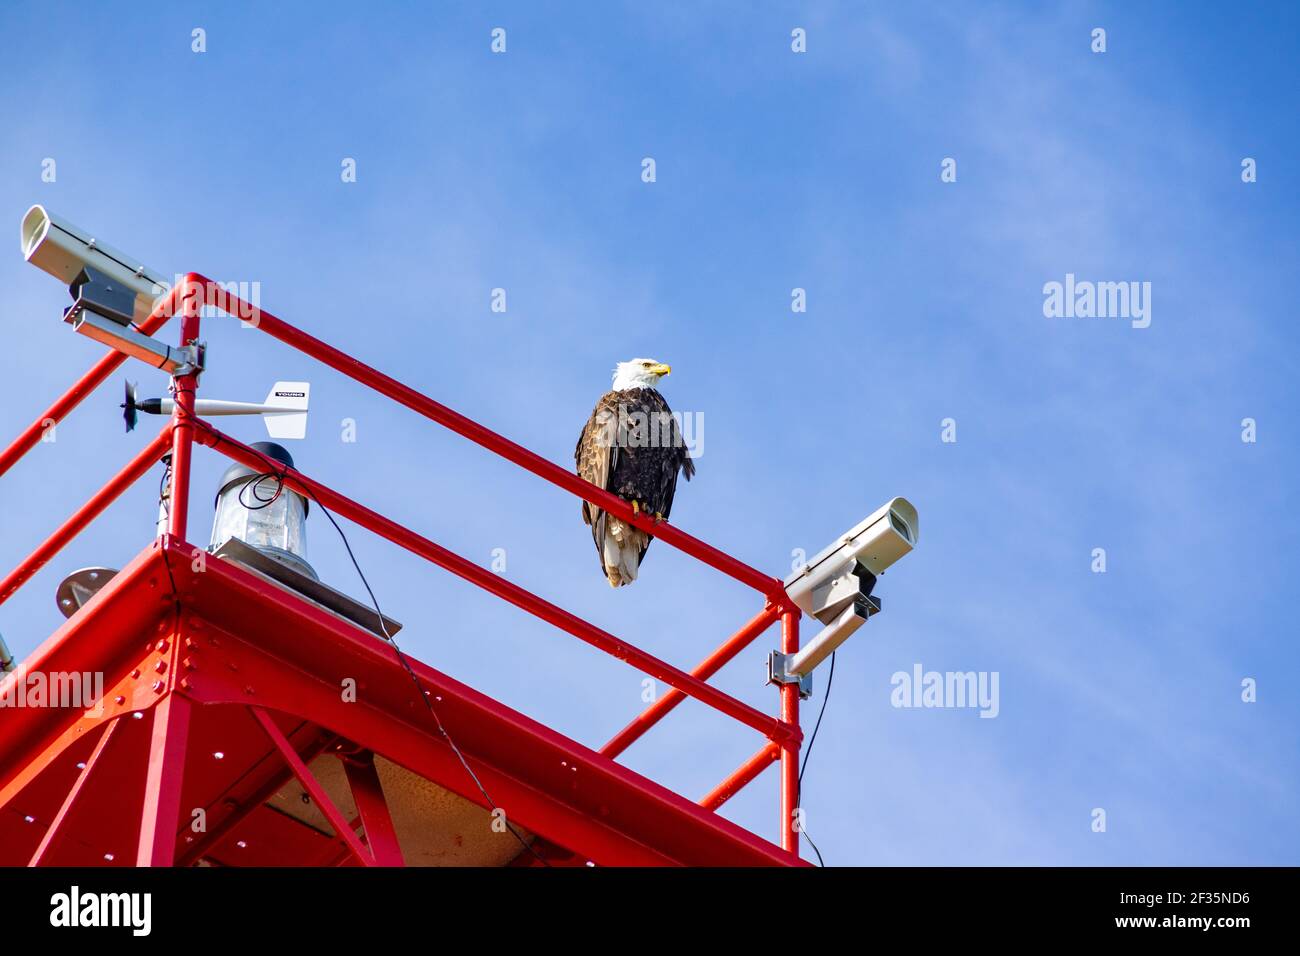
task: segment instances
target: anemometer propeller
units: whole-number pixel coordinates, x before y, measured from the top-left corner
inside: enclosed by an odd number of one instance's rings
[[[270,437],[274,439],[304,439],[306,433],[310,384],[306,382],[276,382],[262,404],[204,399],[195,399],[195,413],[202,416],[245,415],[261,415]],[[124,416],[127,432],[136,426],[138,412],[160,415],[172,415],[175,402],[170,398],[137,399],[136,384],[126,381],[125,385]]]

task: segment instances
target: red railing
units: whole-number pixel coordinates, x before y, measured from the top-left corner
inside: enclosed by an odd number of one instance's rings
[[[657,522],[612,494],[278,318],[243,301],[201,275],[190,273],[162,298],[140,329],[150,335],[177,312],[181,312],[181,345],[198,341],[201,308],[209,305],[241,320],[559,487],[595,505],[757,591],[764,600],[764,609],[688,673],[679,669],[291,468],[283,469],[285,484],[371,531],[658,679],[672,687],[600,749],[612,760],[689,696],[762,733],[768,739],[756,753],[699,802],[714,811],[775,761],[780,760],[781,846],[797,854],[799,833],[793,824],[798,794],[798,761],[802,737],[798,722],[798,686],[780,684],[780,717],[771,717],[707,683],[708,679],[779,619],[782,625],[781,649],[784,654],[798,650],[799,611],[787,597],[782,583],[666,522]],[[185,539],[191,455],[196,441],[260,472],[268,462],[253,449],[194,416],[195,374],[174,379],[176,409],[169,424],[120,472],[0,583],[0,604],[6,600],[140,476],[144,475],[170,446],[172,475],[169,534]],[[0,454],[0,476],[37,444],[46,428],[62,420],[124,361],[124,355],[110,351]]]

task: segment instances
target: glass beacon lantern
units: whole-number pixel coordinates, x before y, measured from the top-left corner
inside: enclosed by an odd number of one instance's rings
[[[235,462],[223,473],[216,498],[216,509],[209,551],[219,558],[233,562],[272,583],[296,593],[320,607],[388,640],[402,628],[402,624],[321,581],[306,558],[305,524],[310,502],[269,474],[270,462],[265,470],[258,471]],[[288,467],[295,467],[291,454],[275,442],[257,442],[250,447],[272,461]]]
[[[298,493],[280,485],[276,479],[239,463],[233,463],[222,476],[215,504],[216,508],[211,539],[211,550],[215,552],[231,538],[238,539],[264,555],[317,581],[319,577],[307,560],[305,523],[310,503]],[[275,462],[293,468],[293,458],[286,449],[274,442],[258,442],[250,446]]]

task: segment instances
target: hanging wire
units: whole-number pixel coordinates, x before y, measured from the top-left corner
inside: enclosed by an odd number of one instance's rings
[[[833,682],[836,653],[832,652],[826,689],[816,723],[808,744],[804,752],[802,763],[798,776],[796,806],[802,807],[802,781],[829,699]],[[818,859],[819,865],[825,866],[822,856],[817,846],[805,829],[803,835],[813,849]]]

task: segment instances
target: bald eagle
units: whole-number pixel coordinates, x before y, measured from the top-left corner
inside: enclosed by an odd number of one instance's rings
[[[660,379],[670,373],[670,366],[650,359],[635,359],[617,364],[611,390],[598,401],[579,438],[575,452],[578,476],[630,502],[635,510],[647,512],[659,520],[669,518],[679,470],[690,480],[696,468],[683,442],[679,425],[657,387]],[[583,520],[591,529],[603,573],[613,588],[635,581],[639,566],[651,540],[651,536],[585,501],[581,504]]]

